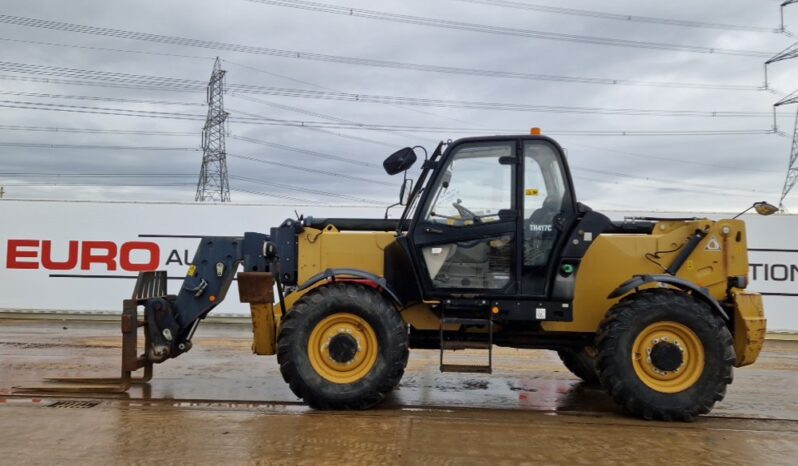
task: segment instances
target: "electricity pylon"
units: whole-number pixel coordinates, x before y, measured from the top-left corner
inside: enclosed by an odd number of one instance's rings
[[[226,158],[225,131],[225,124],[228,114],[224,109],[223,99],[224,89],[224,78],[226,71],[221,69],[220,59],[217,57],[215,61],[212,74],[207,87],[207,96],[208,112],[202,135],[203,159],[196,192],[195,201],[200,202],[230,202],[229,182]]]

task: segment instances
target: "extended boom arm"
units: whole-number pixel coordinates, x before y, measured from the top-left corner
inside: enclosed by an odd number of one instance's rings
[[[224,300],[238,268],[242,263],[245,272],[270,272],[272,267],[269,251],[269,235],[248,232],[242,237],[205,237],[201,240],[187,274],[177,295],[151,297],[145,303],[145,319],[152,344],[147,350],[147,358],[153,362],[159,362],[191,349],[190,340],[199,321]]]

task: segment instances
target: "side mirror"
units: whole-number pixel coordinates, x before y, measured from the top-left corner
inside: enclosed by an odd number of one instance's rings
[[[409,147],[406,147],[395,152],[384,160],[383,165],[385,172],[389,175],[394,175],[405,171],[414,165],[417,159],[417,157],[413,149]]]
[[[408,204],[410,199],[411,194],[413,189],[413,180],[406,178],[401,186],[400,191],[399,198],[399,204],[404,206]]]
[[[767,216],[778,212],[778,208],[764,201],[756,202],[753,206],[756,211],[759,215]]]
[[[779,209],[771,204],[770,204],[765,201],[761,201],[753,203],[754,204],[732,218],[735,219],[739,217],[754,208],[759,215],[767,216],[776,213]]]

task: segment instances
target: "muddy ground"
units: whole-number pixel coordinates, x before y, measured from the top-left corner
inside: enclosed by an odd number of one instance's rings
[[[231,463],[280,464],[693,464],[798,464],[798,341],[769,340],[757,365],[737,370],[727,396],[711,414],[691,423],[646,422],[625,416],[601,390],[585,387],[561,365],[555,353],[544,351],[497,349],[494,353],[494,375],[438,373],[438,351],[413,350],[403,383],[379,409],[363,412],[319,412],[308,409],[294,397],[281,378],[275,358],[250,355],[249,327],[243,325],[203,323],[190,352],[156,367],[154,380],[146,387],[134,387],[126,395],[56,396],[10,394],[14,386],[40,385],[47,376],[116,376],[119,357],[118,324],[100,322],[0,320],[0,464],[208,464]],[[452,362],[479,362],[483,354],[459,352]]]

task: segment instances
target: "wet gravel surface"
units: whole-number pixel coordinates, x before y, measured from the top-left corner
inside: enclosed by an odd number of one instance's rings
[[[726,397],[711,414],[691,423],[646,422],[625,416],[602,390],[584,386],[562,366],[554,352],[495,349],[493,375],[438,373],[438,351],[414,350],[402,383],[378,409],[364,412],[321,412],[308,409],[286,388],[274,358],[251,355],[248,326],[203,323],[190,353],[155,367],[155,380],[121,395],[11,394],[14,386],[43,385],[42,378],[56,376],[111,376],[118,373],[119,351],[118,323],[0,320],[0,464],[179,464],[541,464],[796,464],[798,445],[798,342],[769,340],[757,364],[737,370]],[[457,352],[448,363],[481,363],[482,353]]]

